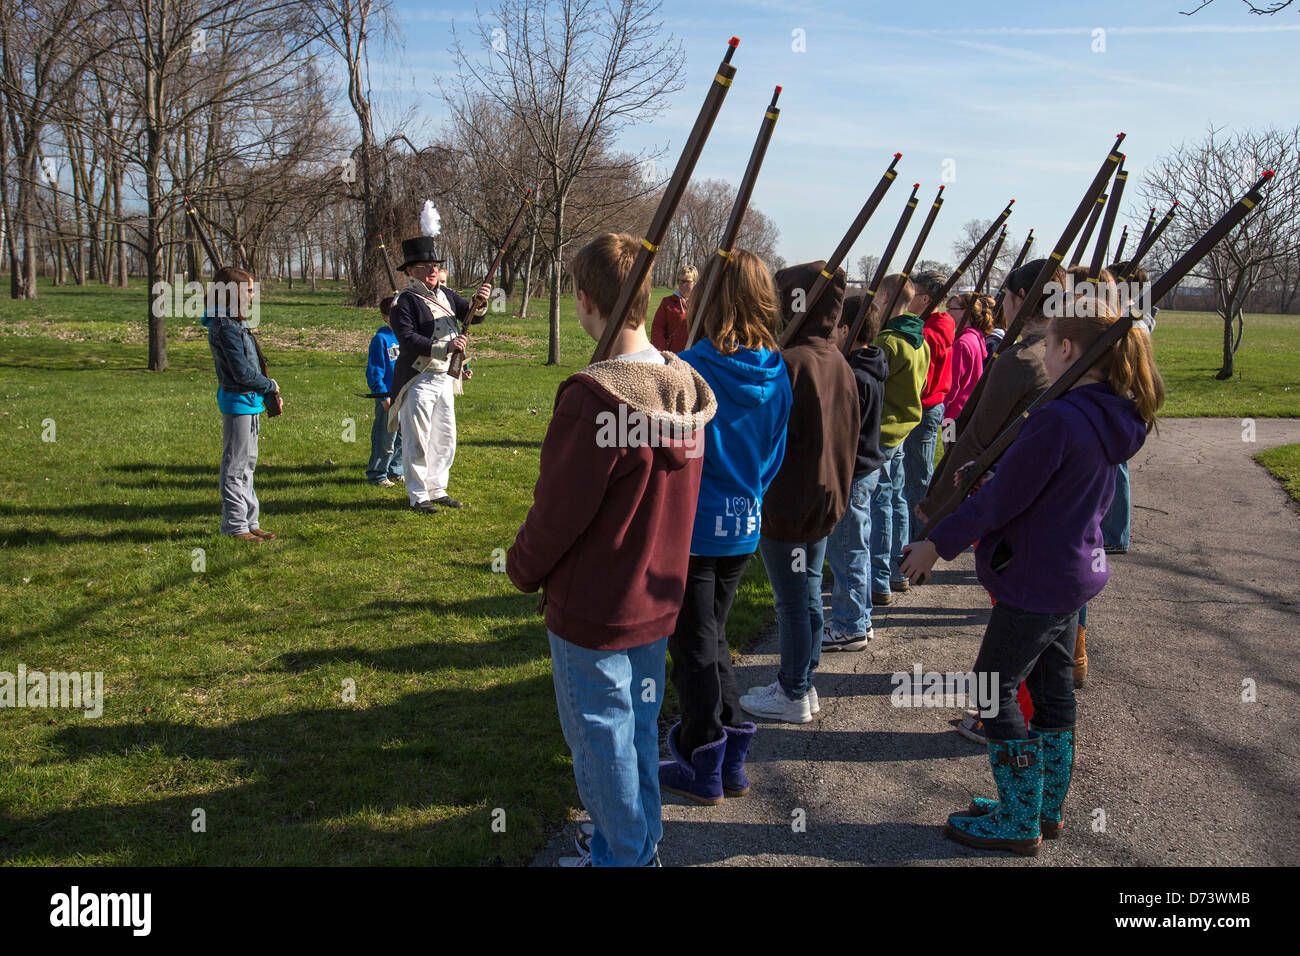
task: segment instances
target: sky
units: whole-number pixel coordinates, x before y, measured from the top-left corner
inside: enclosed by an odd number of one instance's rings
[[[1035,229],[1037,255],[1049,251],[1120,130],[1130,182],[1115,234],[1127,222],[1135,235],[1146,222],[1137,191],[1145,166],[1214,128],[1289,127],[1300,123],[1300,4],[1270,17],[1254,16],[1239,0],[1217,0],[1192,16],[1180,15],[1201,0],[1140,0],[1088,2],[840,2],[663,0],[663,30],[682,43],[684,85],[652,120],[624,130],[619,146],[637,154],[665,149],[664,163],[675,163],[731,35],[741,38],[732,62],[738,71],[693,176],[739,183],[774,85],[782,85],[781,114],[751,201],[781,230],[776,252],[791,263],[828,257],[896,151],[903,152],[898,179],[845,261],[881,251],[915,182],[921,182],[921,204],[900,249],[908,250],[938,185],[946,183],[945,202],[923,256],[955,263],[952,245],[965,221],[994,218],[1013,197],[1009,247],[1016,251],[1029,228]],[[472,43],[476,6],[448,0],[395,0],[403,45],[376,60],[370,73],[382,121],[417,104],[437,124],[437,81],[455,74],[452,29]],[[492,0],[482,0],[477,13],[491,24]]]

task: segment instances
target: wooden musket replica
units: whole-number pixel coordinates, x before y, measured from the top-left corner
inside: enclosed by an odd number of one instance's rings
[[[951,275],[936,297],[931,301],[920,317],[922,321],[930,315],[941,302],[946,303],[947,298],[978,255],[1003,225],[1011,213],[1016,199],[1011,199],[1003,210],[977,242]]]
[[[916,183],[894,230],[883,252],[869,287],[865,290],[858,309],[842,347],[843,354],[847,355],[852,351],[853,345],[868,315],[870,306],[879,290],[913,213],[918,204],[916,196],[920,184]]]
[[[1023,423],[1033,411],[1064,394],[1078,382],[1114,344],[1127,334],[1141,314],[1130,307],[1050,386],[1010,425],[994,441],[985,452],[963,470],[961,484],[926,523],[917,536],[918,540],[925,538],[941,520],[953,512],[1012,443]],[[1172,290],[1213,248],[1224,236],[1239,224],[1263,199],[1261,190],[1275,174],[1270,170],[1231,208],[1176,262],[1152,285],[1151,302],[1153,306]]]
[[[1094,281],[1099,278],[1100,274],[1107,262],[1107,255],[1110,239],[1117,216],[1128,174],[1121,163],[1116,173],[1109,201],[1103,217],[1097,243],[1089,269],[1089,278]]]
[[[1034,228],[1031,228],[1023,245],[1007,274],[1008,276],[1022,265],[1026,258],[1033,241]],[[993,309],[993,313],[996,319],[1006,292],[1006,276],[1003,281],[995,298]]]
[[[700,293],[692,296],[690,311],[692,315],[686,347],[690,348],[698,337],[705,305],[716,292],[726,267],[730,263],[739,232],[768,146],[780,111],[776,104],[783,87],[776,86],[772,99],[766,109],[756,141],[717,249],[717,256],[707,268]]]
[[[526,210],[531,201],[532,187],[528,188],[505,238],[501,245],[497,254],[480,286],[490,284],[519,228]],[[461,336],[467,336],[474,314],[488,305],[487,299],[476,289],[460,331]],[[450,351],[448,359],[448,366],[446,373],[454,378],[461,378],[466,354],[462,351]]]
[[[973,291],[978,295],[985,287],[994,265],[1007,236],[1007,230],[1005,224],[1000,232],[988,259],[976,281]]]
[[[1128,233],[1128,226],[1126,223],[1122,229],[1121,235],[1117,243],[1116,251],[1113,260],[1117,262],[1122,260],[1123,252],[1126,245]]]
[[[1132,280],[1135,271],[1140,261],[1153,247],[1175,216],[1179,202],[1176,200],[1155,228],[1139,244],[1135,250],[1123,280],[1127,282]]]
[[[835,273],[880,203],[897,175],[895,168],[902,154],[895,153],[892,161],[857,215],[806,297],[804,310],[793,317],[790,323],[783,331],[778,341],[779,346],[783,348],[794,339],[806,318],[827,288]]]
[[[632,301],[651,269],[655,255],[666,233],[736,72],[730,61],[739,42],[738,37],[732,37],[679,159],[629,274],[623,285],[591,359],[592,364],[607,359],[614,338],[625,325]]]
[[[386,251],[383,234],[381,232],[378,236],[378,248],[387,273],[392,291],[392,295],[396,296],[400,292],[398,281]]]
[[[1089,243],[1096,224],[1105,208],[1108,197],[1104,190],[1097,197],[1091,209],[1085,226],[1070,262],[1070,266],[1074,267],[1080,263]]]
[[[1136,248],[1140,249],[1147,240],[1156,224],[1157,219],[1156,212],[1156,206],[1151,206],[1150,211],[1149,218],[1137,242]],[[1120,261],[1121,257],[1117,255],[1114,261]]]

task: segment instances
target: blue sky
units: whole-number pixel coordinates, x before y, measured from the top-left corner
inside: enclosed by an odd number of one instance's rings
[[[1300,11],[1287,10],[1272,17],[1252,16],[1238,0],[1218,0],[1192,17],[1179,15],[1200,0],[1105,0],[1084,4],[1012,2],[808,3],[761,0],[713,3],[664,0],[661,19],[684,47],[686,85],[655,120],[626,131],[620,145],[634,153],[667,147],[666,162],[675,162],[730,35],[738,35],[737,74],[694,176],[739,182],[773,86],[782,84],[781,115],[752,200],[781,230],[778,252],[791,263],[828,256],[895,151],[903,152],[899,178],[847,261],[883,247],[914,181],[927,201],[938,187],[946,159],[955,173],[927,247],[927,256],[952,261],[951,244],[964,221],[995,216],[1011,197],[1017,200],[1009,225],[1017,244],[1033,226],[1040,255],[1054,242],[1118,131],[1125,130],[1131,209],[1144,166],[1183,142],[1201,139],[1209,126],[1290,126],[1300,122]],[[396,0],[404,47],[371,69],[377,98],[391,116],[434,89],[437,77],[454,71],[449,30],[473,25],[474,5],[440,0]],[[905,250],[922,222],[921,207],[903,244]],[[1144,222],[1122,215],[1117,224],[1140,230]],[[489,17],[490,1],[478,8]]]

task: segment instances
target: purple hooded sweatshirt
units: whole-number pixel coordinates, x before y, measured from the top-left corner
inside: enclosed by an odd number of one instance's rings
[[[928,535],[940,556],[949,561],[975,541],[978,580],[997,601],[1028,612],[1061,614],[1077,610],[1103,590],[1109,576],[1100,525],[1114,495],[1116,466],[1132,457],[1143,445],[1148,430],[1131,400],[1117,396],[1108,384],[1096,383],[1075,388],[1031,414],[1000,461],[995,475]]]

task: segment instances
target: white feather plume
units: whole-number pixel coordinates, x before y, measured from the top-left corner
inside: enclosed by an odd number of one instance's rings
[[[422,233],[427,236],[436,238],[440,232],[440,215],[430,200],[425,200],[420,217],[420,228]]]

